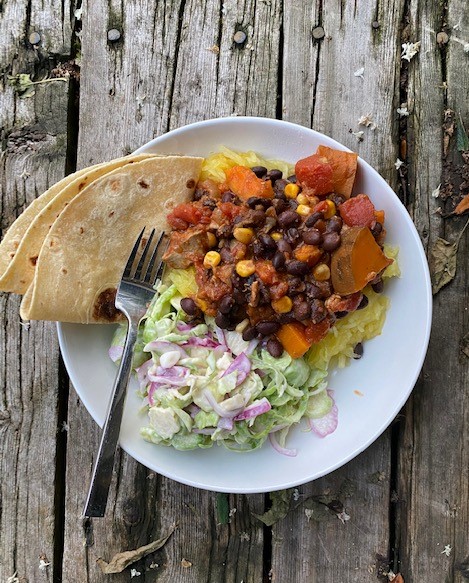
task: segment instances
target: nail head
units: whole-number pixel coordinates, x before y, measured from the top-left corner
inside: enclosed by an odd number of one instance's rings
[[[237,44],[241,44],[245,42],[247,37],[246,33],[244,31],[240,30],[238,30],[233,36],[233,41]]]
[[[121,34],[119,30],[115,29],[110,29],[107,34],[109,42],[115,42],[119,40],[121,36]]]
[[[372,24],[372,28],[374,29],[378,29],[380,27],[380,23],[377,21],[373,21]]]
[[[41,37],[39,33],[37,32],[32,32],[29,37],[29,40],[30,44],[35,45],[39,43],[41,39]]]
[[[314,28],[313,27],[312,34],[313,38],[317,40],[324,38],[325,34],[324,28],[322,26],[318,26]]]
[[[447,44],[449,40],[449,37],[447,33],[443,31],[442,31],[437,34],[436,39],[438,44]]]

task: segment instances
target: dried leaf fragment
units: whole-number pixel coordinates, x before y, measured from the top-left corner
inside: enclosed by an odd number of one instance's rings
[[[469,223],[469,219],[453,244],[441,238],[437,238],[430,254],[430,262],[432,282],[432,291],[434,295],[443,287],[453,280],[456,274],[457,260],[457,253],[460,240]]]
[[[460,215],[469,210],[469,194],[468,194],[463,197],[463,198],[458,204],[455,208],[453,212],[455,214]]]
[[[399,573],[398,573],[391,579],[390,580],[391,583],[404,583],[404,580],[401,574]]]
[[[181,566],[184,568],[190,568],[192,566],[192,562],[188,561],[187,559],[183,558],[181,561]]]
[[[163,547],[170,537],[176,528],[175,524],[166,536],[152,542],[136,549],[115,554],[109,563],[100,558],[96,561],[104,574],[113,574],[122,572],[125,568],[139,560],[145,556]]]
[[[271,508],[261,515],[254,514],[254,516],[268,526],[271,526],[286,516],[290,508],[290,501],[292,490],[283,490],[270,493]]]

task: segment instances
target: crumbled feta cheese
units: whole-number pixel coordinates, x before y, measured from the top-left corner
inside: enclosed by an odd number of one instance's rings
[[[364,131],[359,131],[355,132],[351,132],[352,134],[357,140],[359,142],[363,141],[363,139]]]
[[[69,426],[66,421],[62,421],[61,431],[68,432],[69,430]]]
[[[360,78],[364,79],[364,75],[363,74],[365,69],[362,67],[354,72],[354,76],[358,77],[362,77]]]
[[[415,43],[406,43],[402,44],[402,50],[401,59],[406,60],[410,62],[413,57],[420,51],[421,42],[419,41]]]
[[[149,566],[150,569],[154,569],[159,567],[159,564],[154,562],[152,562]]]
[[[337,514],[337,517],[344,525],[346,521],[350,520],[350,515],[349,515],[343,510],[342,512]]]
[[[441,184],[440,183],[436,189],[432,191],[431,196],[434,198],[438,198],[438,197],[440,193]]]
[[[43,558],[41,558],[39,564],[39,569],[42,570],[46,570],[49,565],[50,567],[50,562],[46,562]]]
[[[399,170],[404,163],[403,161],[398,158],[397,159],[394,165],[395,165],[396,170]]]
[[[444,554],[448,557],[450,556],[452,549],[453,548],[449,545],[445,545],[444,550],[440,552],[442,553],[440,554]]]
[[[132,568],[130,572],[131,578],[140,576],[141,574],[142,573],[138,571],[134,568]]]
[[[396,110],[399,116],[403,117],[407,116],[411,115],[410,114],[407,107],[405,106],[406,107],[401,107]]]

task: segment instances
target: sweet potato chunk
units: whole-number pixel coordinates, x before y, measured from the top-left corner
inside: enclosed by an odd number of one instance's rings
[[[226,183],[229,189],[237,195],[241,200],[246,200],[252,197],[273,198],[274,194],[271,181],[267,180],[265,181],[257,177],[251,169],[241,166],[235,166],[226,171]]]
[[[367,227],[352,227],[347,229],[343,229],[341,235],[342,239],[341,246],[333,253],[331,261],[331,279],[335,292],[342,295],[349,295],[361,290],[390,264],[394,261],[386,257]]]
[[[294,322],[282,325],[276,335],[279,341],[280,341],[284,348],[292,358],[298,358],[304,355],[310,347],[311,345],[306,336],[305,327],[300,323]]]
[[[358,155],[355,153],[338,150],[323,146],[319,146],[316,153],[321,156],[327,159],[332,168],[332,180],[334,192],[349,198],[352,192],[357,168],[357,161]]]

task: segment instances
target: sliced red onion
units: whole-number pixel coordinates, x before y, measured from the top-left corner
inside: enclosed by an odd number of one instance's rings
[[[228,350],[228,346],[226,340],[224,332],[221,328],[215,325],[214,328],[219,344],[223,346],[225,350]]]
[[[123,346],[115,345],[117,346],[111,346],[108,351],[109,356],[112,361],[115,362],[121,358],[122,356],[123,350]]]
[[[251,355],[258,345],[259,344],[259,340],[258,339],[254,339],[250,341],[248,346],[245,352],[246,355],[249,356]]]
[[[187,406],[187,411],[190,415],[193,419],[199,411],[201,411],[200,407],[199,407],[194,403],[192,403]]]
[[[233,418],[221,417],[218,422],[217,426],[221,429],[232,430],[234,425],[234,423]]]
[[[176,327],[179,331],[183,332],[187,332],[193,329],[194,326],[191,325],[187,323],[180,321],[178,323],[177,321]]]
[[[263,397],[261,400],[255,401],[234,418],[235,421],[242,420],[251,419],[257,417],[257,416],[267,412],[272,408],[270,403],[267,398]]]
[[[290,457],[294,457],[298,454],[296,449],[291,449],[282,447],[278,442],[276,438],[275,433],[269,433],[269,440],[271,444],[273,447],[277,452]]]
[[[193,336],[188,339],[184,344],[184,346],[193,346],[211,348],[215,348],[221,345],[219,345],[219,344],[212,339],[208,337],[206,337],[202,338]]]
[[[151,367],[153,364],[153,360],[149,359],[136,369],[137,374],[137,378],[139,382],[140,388],[142,388],[147,385],[148,379],[148,372]]]
[[[218,403],[213,395],[210,390],[206,389],[203,393],[213,410],[221,417],[229,418],[231,419],[235,417],[240,413],[240,408],[232,411],[227,411],[221,407],[219,403]]]
[[[189,375],[189,371],[187,368],[180,366],[174,366],[168,369],[158,366],[155,372],[151,371],[148,372],[148,376],[149,380],[161,386],[169,385],[176,386],[185,386],[187,383],[187,378]]]
[[[147,352],[153,351],[161,353],[172,351],[177,351],[180,353],[180,357],[183,358],[188,356],[187,352],[183,348],[177,344],[171,342],[165,341],[156,340],[149,343],[144,347],[144,351]]]
[[[335,431],[338,425],[338,409],[332,397],[333,391],[327,390],[328,394],[333,401],[333,405],[330,411],[326,415],[321,418],[317,419],[309,419],[309,424],[311,428],[315,433],[321,437],[325,437]]]
[[[158,388],[156,383],[150,383],[147,396],[150,406],[154,406],[154,401],[153,397],[156,390]]]
[[[236,357],[230,365],[223,373],[220,378],[221,378],[235,371],[237,372],[236,387],[243,383],[249,374],[251,370],[251,363],[249,359],[243,351]]]
[[[271,429],[270,433],[274,433],[281,430],[286,428],[287,426],[288,428],[288,424],[280,424],[275,426]]]

